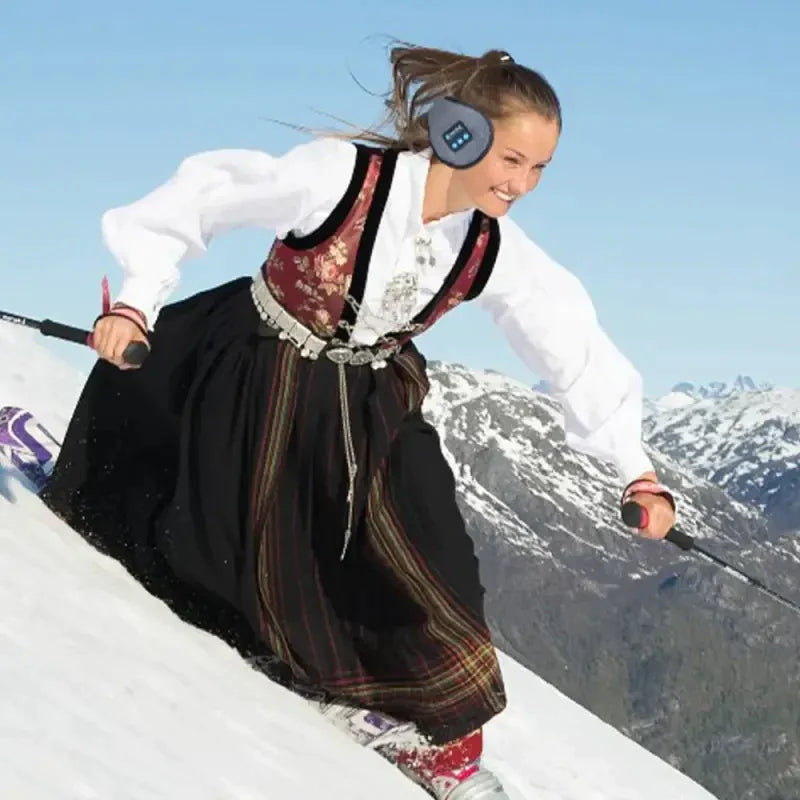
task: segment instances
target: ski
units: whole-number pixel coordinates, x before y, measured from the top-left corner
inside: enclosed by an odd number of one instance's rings
[[[21,473],[33,486],[37,493],[43,489],[50,476],[60,449],[60,443],[30,412],[23,408],[15,406],[0,407],[0,456]]]

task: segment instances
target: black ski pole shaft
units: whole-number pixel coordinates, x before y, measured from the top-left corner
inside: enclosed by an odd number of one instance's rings
[[[672,528],[664,538],[677,546],[682,550],[695,552],[705,560],[723,568],[728,573],[771,597],[784,606],[800,614],[800,605],[790,600],[779,593],[771,589],[758,579],[748,574],[698,545],[693,537],[676,528]],[[642,508],[638,503],[628,502],[622,508],[623,521],[631,527],[639,528],[642,520]]]
[[[0,311],[0,320],[5,322],[35,329],[44,335],[79,344],[90,345],[91,337],[91,332],[48,319],[38,320],[4,311]],[[133,366],[138,366],[143,363],[149,352],[148,346],[143,342],[133,342],[126,347],[123,356],[123,360]]]
[[[0,311],[0,320],[36,329],[46,336],[50,336],[81,344],[88,344],[89,332],[74,327],[61,324],[48,319],[40,320],[36,320],[29,318]]]

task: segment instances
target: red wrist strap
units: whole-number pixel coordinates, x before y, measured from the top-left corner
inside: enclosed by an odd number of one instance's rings
[[[106,315],[109,311],[111,306],[110,297],[110,292],[108,278],[104,275],[101,283],[102,291],[102,313]]]
[[[115,303],[107,313],[110,315],[115,314],[121,316],[125,316],[136,322],[139,326],[144,327],[146,323],[144,316],[140,311],[124,304]]]
[[[144,313],[134,308],[123,303],[117,303],[111,304],[109,286],[107,276],[104,276],[102,282],[102,313],[95,319],[94,326],[101,318],[109,316],[119,316],[128,319],[137,325],[145,338],[149,337],[146,318]]]

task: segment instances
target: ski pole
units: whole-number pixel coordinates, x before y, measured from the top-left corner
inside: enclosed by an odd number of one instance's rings
[[[0,321],[36,329],[43,335],[52,337],[80,344],[91,346],[92,332],[63,324],[49,319],[37,320],[7,312],[0,311]],[[150,350],[144,342],[132,342],[126,348],[123,354],[123,359],[128,365],[137,366],[142,365]]]
[[[693,537],[673,527],[667,534],[665,538],[683,550],[696,552],[700,557],[709,562],[721,567],[728,573],[768,595],[780,603],[796,612],[800,613],[800,606],[782,595],[766,586],[763,582],[751,576],[717,556],[700,547],[695,541]],[[622,508],[622,518],[626,525],[635,528],[646,526],[646,510],[636,502],[631,501],[624,504]]]

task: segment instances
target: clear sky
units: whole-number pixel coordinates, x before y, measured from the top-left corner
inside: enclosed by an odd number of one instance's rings
[[[800,6],[799,0],[669,0],[551,0],[387,2],[270,2],[249,0],[115,3],[93,0],[3,2],[0,48],[0,309],[88,327],[98,312],[103,273],[118,287],[119,270],[101,243],[99,220],[104,209],[133,200],[167,178],[186,154],[221,147],[255,147],[279,154],[305,137],[268,121],[270,117],[310,125],[330,124],[320,110],[364,125],[381,117],[380,101],[355,84],[348,69],[372,92],[384,92],[389,80],[384,36],[476,54],[496,46],[543,73],[556,87],[564,108],[565,130],[554,161],[537,190],[514,209],[514,216],[547,251],[580,277],[591,293],[605,328],[642,371],[648,396],[660,395],[678,381],[730,380],[740,372],[778,385],[800,387],[798,347],[800,292]],[[534,380],[481,309],[461,307],[419,341],[426,355]],[[270,236],[248,230],[215,240],[207,257],[187,263],[176,298],[258,269]],[[89,366],[89,351],[61,343],[55,349],[78,365]]]

